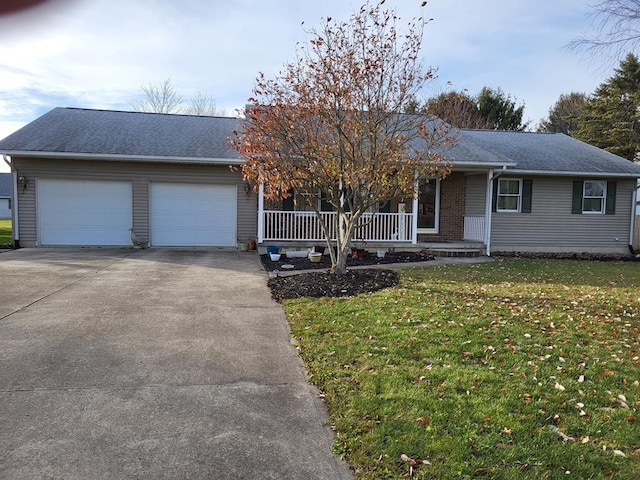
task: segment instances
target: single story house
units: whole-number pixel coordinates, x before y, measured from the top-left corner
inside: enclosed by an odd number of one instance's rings
[[[243,127],[243,119],[64,108],[56,108],[0,141],[0,152],[11,166],[14,177],[13,206],[14,233],[21,246],[87,245],[131,245],[131,233],[151,246],[236,247],[237,242],[255,238],[259,243],[316,243],[323,239],[314,216],[291,198],[274,203],[253,192],[237,168],[244,161],[228,142],[231,134]],[[488,253],[501,251],[626,253],[632,243],[640,166],[565,135],[519,132],[462,130],[446,154],[453,162],[453,172],[443,180],[426,179],[420,183],[417,198],[388,203],[371,213],[355,237],[369,246],[425,247],[474,245]]]
[[[6,219],[11,218],[11,173],[0,173],[0,219]]]

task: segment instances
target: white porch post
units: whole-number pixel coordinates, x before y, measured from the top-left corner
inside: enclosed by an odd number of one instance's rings
[[[412,244],[417,244],[418,240],[418,231],[417,233],[418,225],[418,213],[419,197],[418,199],[419,193],[419,181],[417,178],[415,184],[414,196],[412,206]]]
[[[264,237],[264,187],[260,183],[258,193],[258,216],[257,220],[258,236],[258,242],[259,244],[263,243]]]
[[[485,238],[486,252],[487,256],[491,256],[491,227],[492,215],[493,193],[492,183],[494,176],[494,170],[490,169],[487,175],[486,200],[485,211]]]

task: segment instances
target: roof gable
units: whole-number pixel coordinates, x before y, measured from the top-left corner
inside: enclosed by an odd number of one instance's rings
[[[74,154],[83,154],[95,156],[142,157],[165,159],[236,160],[242,159],[229,143],[229,139],[234,130],[242,128],[242,119],[225,117],[213,117],[67,108],[55,108],[6,138],[0,142],[0,152],[16,155],[16,152]]]

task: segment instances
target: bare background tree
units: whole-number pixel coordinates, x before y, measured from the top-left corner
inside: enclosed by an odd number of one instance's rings
[[[569,48],[576,50],[603,55],[611,55],[613,61],[619,60],[624,57],[627,53],[636,51],[640,43],[640,0],[604,0],[590,6],[591,12],[598,33],[592,37],[583,37],[570,42]]]
[[[155,84],[151,83],[141,86],[142,91],[144,95],[142,99],[129,103],[135,111],[152,113],[181,114],[203,116],[217,116],[224,115],[224,111],[218,108],[213,96],[198,91],[196,95],[187,101],[177,90],[175,86],[171,83],[171,78],[167,78],[160,84]]]

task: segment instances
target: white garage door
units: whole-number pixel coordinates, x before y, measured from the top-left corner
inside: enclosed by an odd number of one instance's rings
[[[118,246],[131,244],[129,228],[132,224],[132,186],[129,182],[38,179],[37,184],[37,211],[39,244],[44,245],[111,245]]]
[[[236,246],[236,185],[207,185],[160,183],[151,183],[150,194],[151,244],[155,246]]]

